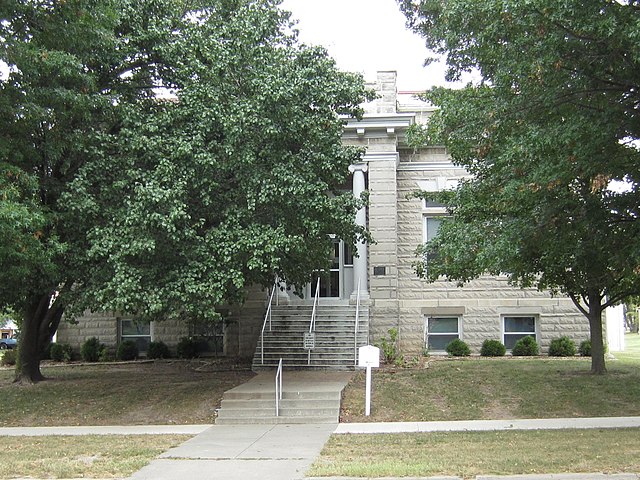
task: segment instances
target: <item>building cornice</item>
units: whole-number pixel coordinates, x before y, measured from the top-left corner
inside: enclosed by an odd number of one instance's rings
[[[343,133],[343,139],[360,139],[369,138],[396,137],[398,144],[406,144],[406,130],[415,123],[415,113],[409,113],[371,114],[365,114],[361,120],[345,117],[346,123]]]

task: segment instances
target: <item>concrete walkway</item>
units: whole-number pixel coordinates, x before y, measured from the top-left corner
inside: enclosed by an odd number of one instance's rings
[[[301,480],[305,478],[305,473],[318,455],[331,434],[335,431],[336,425],[328,424],[305,424],[301,425],[226,425],[214,426],[180,446],[169,451],[132,476],[130,480],[176,480],[180,479],[219,480]]]

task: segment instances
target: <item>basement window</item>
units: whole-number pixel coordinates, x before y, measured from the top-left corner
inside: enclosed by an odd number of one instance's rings
[[[536,316],[503,316],[503,342],[507,350],[512,350],[516,342],[522,338],[529,336],[536,340],[537,335],[536,326]]]
[[[452,341],[460,338],[461,329],[460,326],[461,321],[459,316],[451,317],[440,316],[438,317],[427,317],[425,325],[425,346],[429,352],[445,352],[446,346]]]
[[[147,351],[149,344],[152,340],[152,327],[150,322],[138,321],[131,319],[120,319],[120,342],[129,340],[135,342],[140,353],[144,353]]]

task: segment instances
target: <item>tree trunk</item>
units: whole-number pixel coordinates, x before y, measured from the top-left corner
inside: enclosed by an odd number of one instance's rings
[[[606,374],[605,358],[604,355],[605,353],[602,322],[602,310],[601,297],[599,293],[589,294],[589,310],[587,316],[590,324],[591,346],[591,374]]]
[[[41,358],[51,338],[59,326],[63,311],[57,300],[50,306],[52,294],[45,294],[32,299],[25,311],[18,348],[18,354],[14,382],[25,383],[33,383],[45,380],[40,369]]]

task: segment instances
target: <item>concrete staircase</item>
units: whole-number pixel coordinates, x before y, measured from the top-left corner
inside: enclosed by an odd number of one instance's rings
[[[352,374],[339,372],[285,371],[283,378],[283,396],[277,416],[275,409],[275,371],[260,373],[247,383],[225,392],[215,424],[219,425],[242,424],[337,424],[339,416],[341,393]]]
[[[356,343],[358,347],[367,344],[369,329],[369,314],[367,305],[361,305],[359,311],[359,325],[357,339],[355,339],[355,328],[356,306],[347,304],[318,304],[316,312],[315,345],[311,350],[305,349],[304,341],[305,333],[309,332],[312,310],[312,305],[281,305],[272,307],[271,330],[267,324],[264,334],[264,353],[260,338],[255,352],[252,366],[254,370],[277,367],[280,357],[285,369],[299,368],[312,369],[354,370],[355,362],[354,348]]]

